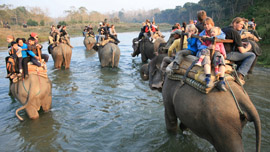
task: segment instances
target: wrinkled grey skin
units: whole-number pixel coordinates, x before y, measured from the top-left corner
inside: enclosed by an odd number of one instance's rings
[[[99,60],[101,62],[101,66],[104,67],[108,66],[113,67],[118,67],[119,62],[120,58],[120,50],[118,46],[119,45],[117,45],[113,43],[107,43],[105,46],[101,47],[97,47],[95,46],[94,48],[97,52],[98,50]]]
[[[92,50],[94,45],[95,45],[96,41],[93,37],[85,37],[84,40],[84,44],[87,50]]]
[[[238,101],[240,106],[244,113],[246,119],[241,119],[236,104],[230,91],[224,92],[220,92],[215,88],[208,94],[203,94],[187,84],[181,85],[181,81],[174,81],[169,79],[165,76],[162,88],[162,93],[165,110],[165,114],[166,126],[168,131],[176,132],[178,127],[177,119],[181,120],[181,129],[189,128],[193,132],[200,137],[210,142],[218,152],[235,152],[244,151],[241,136],[244,125],[248,122],[253,122],[255,127],[256,135],[256,150],[260,152],[261,138],[261,125],[258,113],[249,96],[245,94],[239,85],[233,81],[228,81]],[[154,62],[158,63],[158,61],[153,59],[150,62],[148,67],[149,71],[149,79],[153,79],[152,83],[149,81],[149,86],[153,88],[153,84],[156,82],[163,82],[162,78],[159,73],[157,67]],[[150,72],[153,68],[155,72]],[[153,77],[157,77],[155,81]],[[229,90],[228,85],[226,90]]]
[[[164,78],[163,74],[161,70],[161,65],[163,58],[167,56],[167,54],[159,54],[159,55],[155,57],[147,64],[145,64],[141,67],[140,72],[141,77],[144,81],[149,80],[149,86],[152,90],[156,89],[161,92]],[[150,75],[152,76],[149,76]]]
[[[153,43],[147,38],[142,39],[138,44],[134,43],[137,41],[137,38],[134,38],[133,41],[133,46],[132,44],[133,50],[132,57],[139,56],[137,55],[141,54],[141,59],[143,63],[147,62],[148,59],[153,59],[156,55],[157,53],[154,52],[158,52],[159,45],[162,43],[166,43],[163,38],[157,38],[155,42]]]
[[[180,81],[174,81],[166,78],[162,89],[162,93],[165,110],[165,117],[167,130],[175,132],[177,129],[177,117],[183,125],[200,137],[209,141],[215,148],[219,152],[235,152],[244,151],[241,134],[244,126],[248,121],[254,123],[256,134],[256,150],[260,152],[261,138],[261,125],[259,116],[257,111],[250,99],[248,95],[245,95],[240,86],[233,81],[229,81],[233,91],[247,119],[241,120],[240,115],[230,91],[225,92],[221,92],[215,89],[209,94],[203,94],[192,87],[186,84],[179,88],[180,84]]]
[[[140,75],[142,79],[142,80],[146,81],[149,80],[149,73],[148,68],[148,64],[143,64],[140,69]]]
[[[56,47],[55,46],[51,52],[52,58],[53,56],[54,63],[54,67],[58,69],[60,69],[63,65],[67,70],[70,66],[71,58],[72,54],[72,50],[71,47],[66,44],[62,43],[59,43]]]
[[[16,115],[18,119],[23,120],[18,114],[19,111],[25,109],[30,119],[35,119],[39,118],[39,113],[37,112],[41,109],[39,108],[42,107],[43,111],[47,112],[51,108],[52,98],[51,91],[52,93],[52,86],[51,82],[49,78],[45,78],[34,74],[30,74],[28,78],[24,80],[25,81],[20,80],[16,83],[11,83],[10,86],[11,95],[21,102],[23,105],[22,107],[16,110]]]

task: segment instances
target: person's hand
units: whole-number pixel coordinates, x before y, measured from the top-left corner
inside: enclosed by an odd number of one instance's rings
[[[247,50],[249,50],[253,47],[252,46],[249,42],[246,47]]]
[[[39,60],[39,57],[37,56],[34,57],[38,60]]]

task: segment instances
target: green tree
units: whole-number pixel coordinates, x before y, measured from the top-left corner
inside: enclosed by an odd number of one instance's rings
[[[31,19],[30,18],[27,22],[27,25],[32,26],[38,26],[38,22]]]
[[[43,20],[40,21],[40,26],[44,26],[45,25],[45,21]]]

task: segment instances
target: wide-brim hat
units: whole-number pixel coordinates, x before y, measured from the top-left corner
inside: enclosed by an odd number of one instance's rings
[[[176,34],[181,35],[182,31],[179,29],[176,30],[172,32],[172,34]]]

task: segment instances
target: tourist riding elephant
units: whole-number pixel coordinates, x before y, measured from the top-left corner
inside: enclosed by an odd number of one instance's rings
[[[247,94],[245,94],[242,88],[233,80],[227,81],[227,90],[230,90],[228,86],[230,85],[235,97],[239,104],[240,109],[237,108],[237,105],[231,92],[229,91],[225,92],[221,92],[215,88],[210,93],[206,94],[202,93],[184,82],[172,80],[167,77],[160,76],[159,70],[154,62],[159,62],[153,59],[150,62],[148,67],[149,71],[149,80],[154,80],[149,82],[150,87],[154,88],[153,83],[155,79],[155,82],[164,82],[162,88],[162,93],[165,110],[165,116],[167,131],[177,131],[178,124],[177,120],[178,118],[181,122],[180,126],[182,130],[188,128],[198,136],[210,142],[218,152],[235,152],[244,151],[242,141],[242,129],[247,122],[254,122],[256,134],[256,150],[260,152],[261,138],[261,125],[258,113],[255,107]],[[243,113],[240,115],[240,110]],[[160,80],[156,79],[160,78]]]
[[[110,66],[113,67],[118,67],[119,62],[120,58],[120,50],[118,46],[119,45],[117,45],[113,43],[108,43],[104,46],[94,46],[94,48],[97,52],[98,51],[99,60],[100,62],[102,67]]]
[[[67,70],[70,66],[71,58],[72,54],[72,50],[71,47],[64,43],[59,43],[58,45],[51,50],[51,54],[53,58],[54,62],[54,67],[58,69],[60,69],[63,65]]]
[[[18,112],[21,110],[25,109],[30,119],[37,119],[39,116],[38,110],[39,112],[40,108],[41,106],[43,110],[43,111],[48,112],[51,107],[52,99],[52,95],[51,93],[52,89],[52,85],[50,79],[45,77],[34,74],[29,74],[29,78],[22,80],[20,80],[16,83],[11,83],[10,85],[10,89],[11,95],[21,102],[23,105],[22,107],[16,110],[16,115],[21,122],[24,119],[19,116]]]
[[[94,45],[95,45],[96,41],[95,38],[94,38],[90,36],[86,36],[84,39],[84,44],[87,50],[92,50]]]
[[[159,38],[161,37],[157,38],[155,42],[153,43],[147,38],[143,38],[138,44],[136,43],[138,39],[136,38],[133,39],[133,46],[132,44],[133,50],[132,57],[139,56],[137,55],[141,54],[141,59],[143,63],[147,62],[148,59],[150,59],[150,60],[155,57],[157,53],[155,52],[158,52],[159,46],[162,43],[166,43],[163,38]]]

